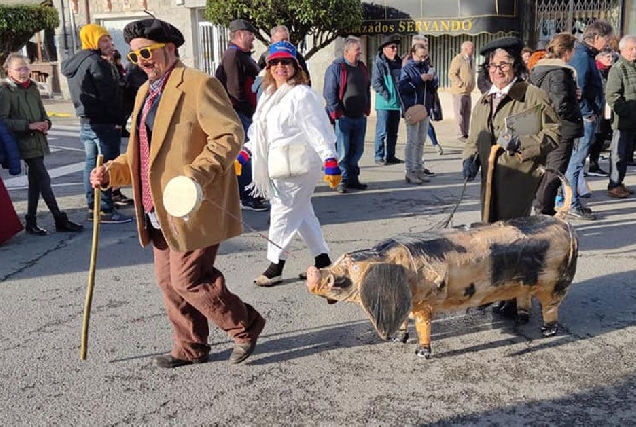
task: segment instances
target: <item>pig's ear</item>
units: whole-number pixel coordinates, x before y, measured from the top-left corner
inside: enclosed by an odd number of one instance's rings
[[[395,264],[379,263],[370,265],[360,283],[360,297],[362,306],[369,316],[381,338],[385,339],[394,334],[407,318],[412,308],[412,297],[404,267]]]

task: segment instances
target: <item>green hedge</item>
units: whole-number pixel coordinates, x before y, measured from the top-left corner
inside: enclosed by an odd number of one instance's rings
[[[45,29],[56,29],[59,25],[59,15],[56,8],[45,6],[20,5],[10,6],[0,5],[0,65],[4,63],[4,59],[8,53],[21,49],[35,33]]]

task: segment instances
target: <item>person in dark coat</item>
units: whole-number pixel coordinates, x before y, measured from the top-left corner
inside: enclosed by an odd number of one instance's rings
[[[482,222],[487,223],[530,215],[533,200],[542,177],[539,166],[545,165],[547,155],[558,146],[560,139],[560,122],[548,96],[543,90],[531,85],[519,77],[526,69],[520,54],[523,44],[518,38],[508,37],[494,40],[482,47],[481,54],[486,60],[479,73],[487,75],[492,85],[488,92],[482,96],[473,109],[470,131],[463,152],[463,175],[466,180],[474,180],[481,164],[481,200]],[[541,124],[539,131],[532,135],[510,135],[506,125],[506,118],[539,105],[543,108],[539,111]],[[495,305],[494,311],[506,317],[517,317],[516,300]],[[518,321],[527,321],[527,316],[517,316]],[[492,149],[497,145],[505,149]]]
[[[547,47],[545,58],[537,62],[530,72],[529,82],[545,91],[548,95],[561,121],[560,135],[561,139],[556,149],[548,153],[546,159],[546,167],[565,173],[571,155],[575,140],[583,136],[583,123],[577,97],[577,88],[574,69],[566,63],[572,58],[576,39],[571,33],[562,33],[555,36]],[[535,205],[538,211],[546,215],[555,215],[555,198],[561,184],[557,175],[548,171],[543,177],[536,195],[536,201]]]
[[[40,194],[42,196],[54,218],[56,230],[62,232],[79,232],[84,227],[69,220],[67,215],[59,209],[56,199],[51,187],[50,178],[44,162],[44,156],[50,153],[46,134],[51,127],[51,123],[45,111],[39,91],[36,83],[29,78],[30,71],[26,57],[17,53],[13,53],[8,56],[4,67],[8,77],[0,85],[0,119],[4,120],[9,128],[16,136],[21,157],[26,163],[28,167],[28,197],[26,221],[26,231],[31,234],[42,236],[48,232],[37,225],[36,216]]]
[[[372,78],[372,87],[376,93],[375,100],[375,107],[377,115],[374,146],[375,163],[381,165],[404,163],[395,154],[399,126],[401,114],[401,106],[397,86],[402,66],[402,61],[397,51],[400,40],[397,36],[391,35],[383,38],[373,65]]]

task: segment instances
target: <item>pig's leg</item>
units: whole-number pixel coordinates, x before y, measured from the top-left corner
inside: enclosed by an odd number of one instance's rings
[[[517,314],[515,320],[516,324],[520,325],[528,323],[531,309],[531,300],[532,296],[528,293],[524,293],[524,294],[517,296]]]
[[[557,334],[558,324],[557,325],[558,315],[558,308],[566,294],[557,294],[553,292],[553,287],[550,287],[550,289],[539,293],[536,295],[540,302],[542,307],[543,325],[541,328],[542,335],[545,337],[553,336]]]
[[[415,326],[418,338],[418,346],[415,352],[417,356],[421,357],[430,358],[432,353],[430,344],[431,338],[431,325],[433,312],[431,306],[427,305],[419,305],[413,313],[414,315]]]
[[[408,318],[400,327],[397,332],[394,338],[393,339],[394,342],[400,342],[406,344],[409,338],[408,327]]]

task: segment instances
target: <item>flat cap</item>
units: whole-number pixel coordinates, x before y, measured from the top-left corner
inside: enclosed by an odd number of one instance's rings
[[[139,20],[128,23],[123,30],[124,41],[129,44],[132,39],[139,38],[145,38],[160,43],[173,43],[177,48],[184,44],[184,36],[176,27],[164,21],[157,19],[149,18],[147,19]]]
[[[480,49],[480,54],[483,56],[487,56],[493,51],[497,49],[503,49],[512,54],[516,55],[520,55],[522,48],[523,50],[524,45],[522,40],[516,37],[505,37],[490,41]]]
[[[236,20],[231,21],[228,28],[231,32],[241,30],[249,31],[255,34],[257,31],[253,25],[248,21],[243,19],[234,19]]]
[[[390,44],[400,44],[401,40],[398,35],[395,34],[391,35],[384,36],[379,46],[379,50],[381,50],[386,46]]]

